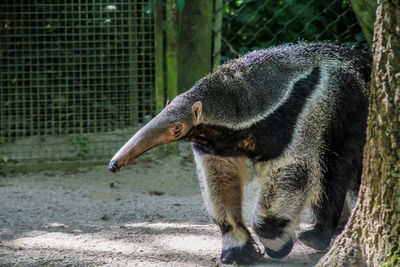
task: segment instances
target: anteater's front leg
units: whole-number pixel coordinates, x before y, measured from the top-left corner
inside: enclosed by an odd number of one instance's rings
[[[222,234],[222,245],[221,262],[227,263],[247,264],[258,260],[262,255],[253,240],[248,230],[243,222],[242,215],[243,183],[249,177],[247,164],[243,158],[222,157],[201,152],[194,145],[194,151],[200,185],[203,197],[207,210],[214,220],[220,227]]]
[[[261,171],[260,178],[260,187],[256,212],[254,217],[253,228],[264,245],[266,254],[273,258],[281,258],[289,254],[296,239],[295,229],[307,200],[310,197],[308,193],[312,187],[309,178],[310,178],[307,169],[298,164],[295,163],[282,166],[269,168],[270,166]]]

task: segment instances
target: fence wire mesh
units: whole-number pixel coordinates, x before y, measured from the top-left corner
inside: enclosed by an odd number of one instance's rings
[[[155,115],[154,0],[35,0],[2,0],[0,6],[0,161],[7,162],[32,160],[36,162],[48,160],[109,157],[137,128]],[[358,1],[371,2],[364,0],[265,0],[215,0],[215,34],[214,53],[218,59],[214,62],[225,61],[251,50],[299,40],[314,41],[332,41],[367,48],[368,44],[358,23],[364,19],[355,16],[352,4]]]
[[[238,56],[250,50],[263,48],[284,43],[302,41],[325,41],[341,43],[357,47],[368,48],[368,44],[360,27],[359,22],[364,22],[356,17],[352,5],[362,1],[369,8],[374,9],[374,1],[354,0],[283,0],[279,1],[271,0],[262,1],[250,0],[225,0],[217,11],[222,12],[222,37],[221,60],[224,61]]]
[[[133,128],[154,115],[154,46],[152,0],[135,1],[125,0],[120,1],[74,0],[3,1],[0,4],[1,27],[0,32],[1,61],[0,88],[0,153],[2,161],[25,160],[65,159],[85,156],[91,158],[109,156],[133,133]]]

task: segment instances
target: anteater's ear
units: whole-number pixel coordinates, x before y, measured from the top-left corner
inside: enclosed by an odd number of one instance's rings
[[[198,101],[194,103],[192,107],[192,111],[194,120],[193,125],[195,126],[199,124],[202,120],[202,105],[201,101]]]

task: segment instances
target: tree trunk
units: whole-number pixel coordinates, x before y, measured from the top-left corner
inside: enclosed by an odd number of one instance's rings
[[[382,266],[400,266],[400,250],[399,246],[400,236],[400,89],[400,0],[378,0],[378,4],[375,25],[373,49],[374,53],[371,85],[370,110],[368,119],[367,142],[364,151],[364,166],[361,187],[357,205],[343,233],[339,236],[331,249],[320,261],[317,266]]]
[[[178,82],[179,94],[191,88],[198,80],[206,75],[211,71],[212,47],[212,25],[213,1],[207,0],[198,0],[194,1],[185,1],[183,8],[179,12],[178,43]]]

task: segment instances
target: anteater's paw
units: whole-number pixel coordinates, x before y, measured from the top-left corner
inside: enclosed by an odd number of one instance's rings
[[[269,248],[266,245],[265,248],[265,253],[272,258],[276,258],[279,259],[284,257],[288,255],[291,251],[293,247],[294,242],[291,239],[285,243],[280,249],[276,250]]]
[[[263,254],[258,247],[254,242],[255,241],[250,240],[242,247],[235,247],[222,251],[222,253],[220,259],[222,263],[227,264],[237,264],[235,265],[249,264],[253,263],[257,261],[263,257]]]
[[[312,230],[305,231],[300,233],[298,237],[299,240],[304,244],[309,247],[322,251],[328,248],[330,244],[332,236],[332,234],[331,234],[326,231],[321,231],[316,229],[312,229]]]

